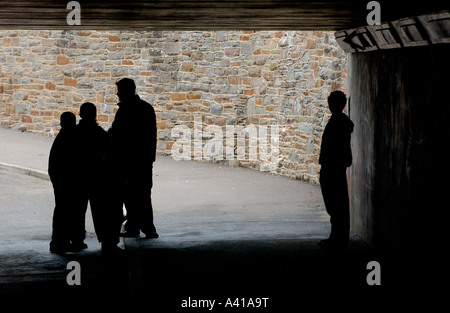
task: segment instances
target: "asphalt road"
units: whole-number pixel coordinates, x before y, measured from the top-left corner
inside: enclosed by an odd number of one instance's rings
[[[154,166],[153,206],[156,226],[161,238],[150,240],[142,238],[126,240],[120,244],[125,250],[124,256],[113,260],[102,259],[89,210],[86,223],[88,249],[76,254],[56,255],[48,252],[54,201],[51,183],[46,180],[0,169],[0,295],[52,294],[66,297],[102,295],[107,297],[136,296],[153,307],[163,308],[160,312],[184,311],[181,304],[191,296],[226,302],[229,297],[269,297],[273,308],[295,308],[297,293],[301,291],[304,297],[321,296],[315,292],[323,286],[350,286],[354,289],[367,286],[365,279],[367,262],[373,258],[370,250],[357,237],[353,237],[348,250],[342,255],[330,254],[317,246],[317,242],[329,235],[329,222],[318,187],[271,174],[214,164],[189,161],[176,161],[167,157],[159,157]],[[70,272],[66,265],[71,261],[77,261],[81,267],[81,286],[68,286],[66,279]]]

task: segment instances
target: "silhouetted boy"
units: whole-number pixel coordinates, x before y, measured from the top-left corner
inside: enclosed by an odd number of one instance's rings
[[[81,105],[80,110],[80,115],[81,119],[76,127],[77,143],[78,168],[77,179],[79,186],[79,193],[77,196],[78,206],[76,222],[76,237],[79,244],[79,248],[83,248],[85,236],[85,218],[88,202],[90,203],[91,212],[93,217],[94,226],[98,239],[102,244],[102,251],[105,249],[115,249],[119,240],[118,233],[114,236],[113,231],[111,214],[108,210],[108,197],[106,187],[101,184],[101,179],[105,178],[104,165],[104,158],[109,141],[109,137],[106,131],[96,123],[97,110],[94,104],[87,102]]]
[[[50,251],[54,253],[64,253],[71,250],[71,244],[70,242],[73,229],[72,226],[72,220],[74,215],[75,207],[73,199],[73,195],[76,191],[75,174],[74,165],[76,161],[75,150],[75,132],[76,118],[74,114],[70,112],[64,112],[60,118],[61,129],[54,141],[49,156],[48,172],[54,189],[55,203],[55,207],[53,215],[52,232],[52,239],[50,243]]]
[[[120,234],[124,237],[138,237],[141,231],[149,238],[158,238],[153,221],[153,212],[151,200],[152,176],[152,169],[156,154],[156,118],[154,109],[150,104],[140,99],[136,92],[136,87],[134,81],[128,78],[124,78],[116,83],[120,102],[118,104],[119,108],[109,132],[111,134],[112,144],[111,156],[114,166],[114,179],[116,183],[117,207],[125,205],[127,212],[127,220],[125,233]]]
[[[327,211],[330,216],[331,228],[331,233],[328,239],[320,241],[319,245],[324,248],[345,248],[349,239],[349,203],[346,170],[352,163],[352,156],[350,143],[351,135],[354,125],[352,121],[343,112],[347,100],[345,94],[340,91],[334,91],[329,95],[328,100],[329,107],[332,115],[326,126],[322,137],[321,150],[319,161],[321,165],[320,176],[320,181],[322,193]]]

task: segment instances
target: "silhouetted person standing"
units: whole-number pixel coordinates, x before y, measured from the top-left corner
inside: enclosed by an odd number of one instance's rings
[[[51,148],[49,157],[48,172],[54,189],[55,203],[52,225],[52,239],[50,243],[50,251],[54,253],[64,253],[72,250],[71,242],[73,231],[73,219],[76,208],[73,198],[77,186],[75,180],[76,171],[73,169],[76,161],[76,153],[75,143],[76,145],[75,132],[76,118],[74,114],[70,112],[63,112],[60,118],[61,129],[55,139]]]
[[[335,249],[345,248],[349,239],[349,202],[346,170],[352,163],[352,156],[350,142],[354,126],[353,122],[343,112],[347,100],[345,94],[340,91],[334,91],[329,95],[328,100],[329,107],[332,115],[326,126],[322,137],[321,150],[319,161],[321,165],[320,176],[320,181],[322,193],[326,209],[330,216],[331,228],[331,233],[328,239],[320,241],[319,245],[324,248],[330,248]]]
[[[98,239],[102,244],[102,254],[106,248],[107,252],[116,250],[119,240],[118,233],[114,234],[113,218],[114,212],[109,212],[107,187],[101,184],[101,179],[105,177],[104,166],[104,159],[109,141],[109,137],[106,131],[96,123],[97,109],[93,103],[87,102],[81,105],[80,110],[80,115],[81,119],[76,127],[77,144],[78,170],[76,174],[79,187],[79,191],[77,195],[73,195],[77,198],[78,207],[75,220],[76,226],[76,242],[81,250],[86,245],[82,242],[85,238],[85,218],[88,202],[89,202],[93,218],[94,226]]]
[[[127,221],[124,232],[120,236],[127,237],[138,237],[141,230],[149,239],[158,237],[153,221],[153,210],[151,200],[152,176],[153,163],[156,156],[156,139],[157,132],[155,111],[150,104],[140,99],[136,92],[136,87],[134,81],[128,78],[124,78],[117,82],[117,94],[120,102],[118,104],[119,108],[116,114],[115,119],[109,131],[112,140],[111,155],[114,165],[114,171],[117,194],[121,196],[118,202],[122,207],[124,203],[127,211]]]

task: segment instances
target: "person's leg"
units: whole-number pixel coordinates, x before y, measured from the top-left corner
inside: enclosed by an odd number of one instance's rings
[[[330,215],[331,231],[329,239],[331,239],[331,234],[333,234],[333,222],[334,222],[333,218],[334,214],[333,215],[335,204],[334,198],[333,183],[333,177],[332,173],[329,169],[322,167],[320,174],[320,185],[323,198],[326,210],[329,215]]]
[[[139,200],[138,198],[140,193],[137,189],[141,186],[132,180],[129,180],[127,184],[124,187],[124,203],[127,213],[126,217],[125,232],[122,234],[126,237],[135,237],[139,236],[140,229],[139,226]]]
[[[145,233],[147,237],[152,238],[158,237],[153,221],[153,210],[151,200],[151,193],[152,183],[151,174],[146,177],[134,177],[129,180],[126,190],[125,203],[127,211],[127,217],[126,230],[129,236],[138,236],[140,230]]]
[[[320,183],[325,205],[327,212],[330,216],[331,231],[328,239],[321,244],[332,245],[343,245],[347,244],[349,235],[349,207],[348,192],[346,176],[346,168],[322,168],[320,174]]]
[[[67,208],[65,202],[66,197],[65,192],[63,188],[54,186],[55,205],[52,222],[52,238],[50,244],[50,251],[57,253],[63,253],[69,250],[70,243],[69,238],[68,227],[68,215]]]
[[[139,228],[145,233],[148,238],[154,238],[158,237],[154,224],[153,219],[153,209],[151,199],[151,187],[149,184],[145,184],[140,197],[141,201],[140,205],[140,209],[139,213],[140,217],[139,222],[140,220]]]
[[[88,188],[84,185],[83,188],[77,188],[71,195],[71,219],[70,217],[71,232],[72,250],[76,251],[88,248],[84,241],[86,237],[85,220],[86,214],[89,198]]]
[[[335,180],[336,190],[337,194],[335,195],[336,199],[336,204],[335,208],[333,225],[334,229],[334,235],[337,242],[341,244],[347,244],[349,239],[350,218],[349,207],[348,184],[347,186],[346,168],[338,170],[340,171],[336,173],[336,182]]]
[[[106,200],[105,193],[99,184],[92,186],[89,190],[89,200],[94,227],[97,237],[98,241],[102,242],[106,235],[106,230],[105,228],[107,219],[107,215],[105,212],[107,203]]]
[[[140,195],[138,196],[139,202],[139,228],[145,233],[147,237],[152,238],[157,238],[158,234],[156,233],[156,229],[154,225],[153,216],[153,210],[151,198],[151,190],[153,185],[152,172],[152,168],[147,176],[142,178],[140,183],[142,187],[140,190]]]
[[[97,217],[98,222],[101,226],[102,235],[99,239],[102,243],[107,242],[117,245],[119,242],[119,236],[123,218],[123,208],[125,193],[123,184],[116,181],[115,183],[106,185],[103,189],[102,194],[103,195],[97,202],[96,210],[98,218]]]
[[[117,189],[112,189],[111,194],[107,197],[104,198],[104,205],[100,204],[96,207],[102,212],[98,216],[102,221],[100,222],[101,226],[101,234],[99,233],[98,238],[101,243],[103,256],[114,256],[123,251],[119,248],[117,246],[120,240],[120,231],[123,219],[123,202],[122,193]]]

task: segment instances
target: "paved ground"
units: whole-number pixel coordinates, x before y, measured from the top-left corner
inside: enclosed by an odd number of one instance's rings
[[[105,260],[101,258],[90,215],[87,222],[89,248],[81,253],[58,256],[48,252],[51,229],[51,220],[54,203],[51,183],[47,180],[23,174],[45,173],[52,138],[0,129],[0,163],[4,165],[0,172],[0,295],[58,294],[63,296],[108,294],[144,299],[149,308],[159,307],[159,312],[185,311],[184,300],[216,299],[215,309],[231,310],[230,304],[225,308],[226,300],[238,298],[252,299],[268,297],[268,310],[278,312],[281,307],[296,308],[304,298],[320,300],[324,292],[334,287],[337,291],[343,286],[352,290],[366,292],[367,262],[377,257],[357,237],[353,237],[348,251],[339,254],[326,252],[317,247],[317,242],[328,236],[329,226],[319,187],[273,175],[244,169],[190,161],[177,162],[168,157],[158,157],[154,167],[154,182],[153,197],[155,224],[161,237],[155,240],[127,239],[121,245],[127,250],[123,257],[115,260]],[[81,286],[67,286],[66,278],[70,271],[65,267],[69,261],[78,261],[81,266]]]

